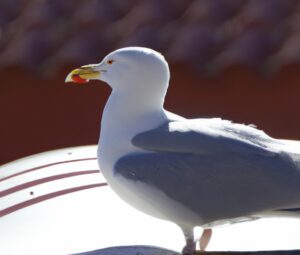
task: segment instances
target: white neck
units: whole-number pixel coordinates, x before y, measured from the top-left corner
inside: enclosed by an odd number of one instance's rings
[[[152,97],[151,96],[145,97],[137,97],[138,94],[135,90],[135,95],[131,95],[129,90],[128,94],[124,91],[121,92],[113,91],[105,107],[101,124],[101,132],[98,150],[98,157],[101,169],[104,173],[108,168],[110,172],[117,159],[122,156],[131,152],[138,152],[142,150],[131,144],[131,140],[136,134],[159,126],[167,120],[163,106],[164,98]]]

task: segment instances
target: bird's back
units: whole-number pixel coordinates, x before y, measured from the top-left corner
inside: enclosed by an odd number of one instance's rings
[[[148,153],[124,155],[115,165],[115,174],[130,180],[152,186],[163,192],[171,199],[180,203],[190,210],[200,215],[204,224],[220,220],[254,215],[264,211],[281,210],[300,207],[300,187],[299,154],[285,149],[288,145],[279,140],[274,139],[253,127],[229,122],[218,119],[190,120],[171,121],[156,129],[137,135],[133,140],[134,145],[144,149]]]

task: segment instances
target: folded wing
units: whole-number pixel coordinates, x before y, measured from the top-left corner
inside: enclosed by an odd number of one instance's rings
[[[137,135],[132,141],[134,145],[148,151],[148,153],[130,154],[121,158],[115,165],[115,173],[133,181],[142,182],[153,186],[162,191],[169,197],[201,216],[204,224],[219,220],[253,215],[260,212],[288,208],[295,208],[300,206],[300,171],[295,155],[291,156],[282,150],[284,145],[279,141],[268,136],[264,133],[250,126],[236,124],[218,119],[198,119],[192,120],[171,121],[158,128]]]

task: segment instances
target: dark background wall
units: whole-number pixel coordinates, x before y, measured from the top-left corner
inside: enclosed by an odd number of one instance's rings
[[[84,85],[65,84],[64,80],[67,70],[63,70],[50,79],[42,79],[21,68],[15,67],[0,71],[0,114],[1,118],[0,135],[0,149],[1,153],[0,162],[4,163],[28,155],[48,150],[70,146],[93,144],[97,143],[100,129],[100,119],[105,102],[109,95],[111,89],[103,83],[94,81]],[[166,108],[177,113],[187,117],[220,117],[238,122],[249,124],[253,123],[271,135],[279,138],[300,139],[300,115],[299,111],[300,91],[299,85],[300,79],[298,67],[290,66],[270,77],[264,77],[254,72],[244,68],[236,67],[227,70],[212,79],[202,77],[195,72],[184,66],[174,66],[171,69],[172,78],[170,88],[166,100]]]
[[[248,124],[255,124],[272,136],[281,138],[300,139],[300,116],[299,112],[300,92],[300,21],[300,2],[296,0],[274,0],[270,1],[250,0],[198,0],[188,1],[166,0],[131,0],[127,1],[115,0],[41,0],[2,0],[0,7],[0,164],[28,155],[48,150],[64,147],[97,143],[100,127],[100,120],[104,104],[110,93],[109,87],[99,82],[92,82],[86,85],[78,85],[64,84],[65,77],[70,70],[81,65],[98,62],[110,51],[125,46],[141,46],[150,47],[163,53],[171,66],[171,85],[166,100],[166,108],[187,117],[219,117]]]

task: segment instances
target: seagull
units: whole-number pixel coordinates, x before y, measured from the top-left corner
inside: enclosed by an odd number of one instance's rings
[[[101,123],[101,129],[98,147],[98,160],[100,168],[108,183],[118,196],[137,209],[149,215],[176,223],[183,232],[186,242],[182,251],[183,255],[195,255],[197,239],[194,235],[194,228],[200,226],[204,230],[200,239],[200,249],[205,251],[212,234],[212,228],[219,225],[235,223],[258,219],[264,217],[285,216],[300,217],[300,142],[294,142],[296,146],[291,146],[288,141],[273,138],[252,125],[239,124],[218,118],[205,118],[187,119],[164,109],[164,102],[170,79],[169,67],[163,55],[149,48],[137,47],[126,47],[111,52],[98,64],[85,65],[70,72],[66,78],[66,82],[86,83],[90,80],[100,80],[110,85],[112,91],[104,110]]]

